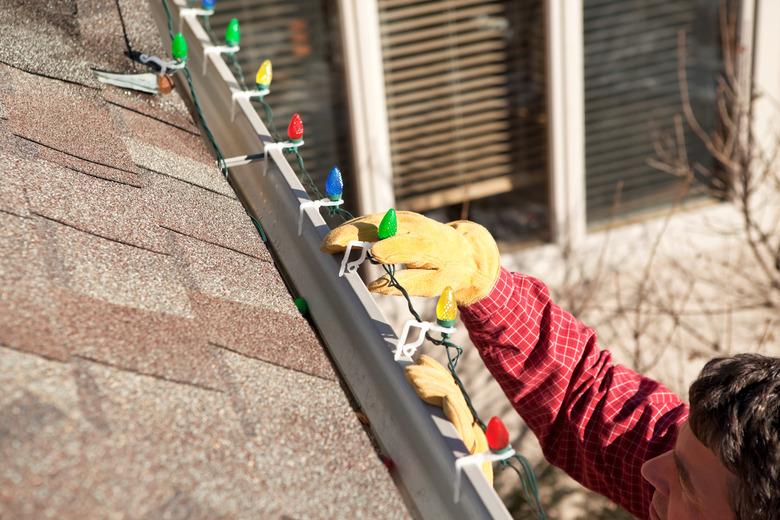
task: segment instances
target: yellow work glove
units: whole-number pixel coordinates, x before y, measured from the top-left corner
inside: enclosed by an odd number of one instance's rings
[[[460,390],[450,373],[444,367],[429,356],[421,355],[417,365],[410,365],[405,368],[406,376],[420,398],[428,404],[442,408],[445,415],[454,425],[470,454],[488,451],[487,441],[484,433],[473,417]],[[481,465],[488,482],[492,485],[493,477],[492,466],[490,462],[486,462]]]
[[[438,297],[447,286],[452,286],[457,304],[467,306],[486,296],[493,287],[499,275],[500,261],[497,245],[488,231],[480,225],[469,221],[459,221],[443,224],[413,212],[399,211],[397,215],[398,230],[394,236],[378,241],[377,232],[378,226],[384,215],[380,213],[353,219],[332,230],[324,239],[321,248],[325,253],[342,253],[349,241],[356,240],[375,243],[370,250],[375,259],[384,264],[405,264],[407,268],[396,272],[395,277],[411,296]],[[375,293],[399,295],[399,290],[389,286],[390,279],[385,275],[369,284],[368,289]]]

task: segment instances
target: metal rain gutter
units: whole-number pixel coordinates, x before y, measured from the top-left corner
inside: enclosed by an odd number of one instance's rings
[[[279,260],[301,295],[309,304],[310,314],[345,382],[369,420],[376,439],[395,464],[398,484],[412,513],[421,518],[462,519],[511,518],[504,504],[476,465],[465,469],[459,503],[453,502],[456,457],[467,453],[451,422],[444,419],[441,411],[422,402],[405,379],[402,366],[393,360],[392,350],[397,337],[356,272],[338,278],[338,260],[320,252],[319,244],[329,229],[318,210],[305,210],[302,236],[298,236],[299,204],[310,199],[282,152],[271,150],[267,176],[262,175],[262,161],[230,169],[229,181],[247,211],[262,223]],[[204,46],[211,45],[207,33],[195,17],[180,18],[179,11],[186,6],[184,0],[169,0],[174,30],[180,27],[189,47],[188,62],[194,88],[204,117],[225,157],[262,153],[265,142],[273,142],[269,132],[247,99],[237,100],[235,121],[231,122],[232,91],[242,90],[221,55],[204,55]],[[167,41],[168,25],[162,1],[154,0],[149,3],[161,33]],[[183,74],[179,71],[179,82],[186,84]],[[208,61],[203,75],[204,59]]]

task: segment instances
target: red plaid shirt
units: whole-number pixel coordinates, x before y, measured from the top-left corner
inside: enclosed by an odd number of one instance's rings
[[[595,332],[552,302],[547,287],[536,279],[502,269],[496,286],[486,298],[462,310],[462,318],[483,360],[518,412],[538,438],[546,458],[588,488],[606,496],[640,518],[648,518],[653,487],[641,477],[640,468],[644,462],[672,448],[680,426],[687,418],[688,408],[676,395],[659,383],[613,363],[609,352],[598,347]]]

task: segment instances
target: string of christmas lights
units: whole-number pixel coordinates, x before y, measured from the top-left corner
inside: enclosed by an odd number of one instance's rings
[[[450,287],[441,294],[436,308],[437,326],[424,331],[424,338],[435,345],[444,347],[450,372],[476,422],[485,433],[490,453],[478,454],[486,460],[498,460],[502,469],[510,468],[517,473],[525,500],[535,510],[537,517],[543,520],[547,518],[540,502],[537,483],[531,466],[527,459],[512,449],[506,427],[498,417],[492,417],[487,425],[481,420],[456,370],[463,348],[449,340],[450,332],[455,323],[458,310]],[[299,177],[320,200],[309,201],[312,206],[328,206],[332,215],[337,214],[347,219],[355,218],[343,208],[343,177],[336,166],[329,172],[325,185],[325,196],[321,193],[306,169],[298,148],[303,142],[303,124],[298,114],[294,114],[288,127],[289,142],[283,142],[282,151],[294,153],[299,169]],[[199,122],[215,152],[220,170],[227,179],[229,174],[225,159],[204,117],[192,81],[187,61],[187,45],[181,33],[174,34],[172,16],[167,0],[162,0],[167,19],[168,30],[172,43],[172,56],[185,75]],[[219,52],[227,56],[237,74],[241,86],[246,91],[245,79],[235,55],[239,47],[240,27],[237,19],[232,18],[226,29],[224,41],[226,46],[211,46],[212,52]],[[255,88],[261,95],[257,97],[261,104],[274,140],[279,143],[271,108],[263,98],[269,93],[272,79],[272,66],[270,60],[265,60],[258,70],[255,81]],[[382,265],[390,280],[390,286],[397,288],[406,301],[409,312],[418,323],[424,323],[414,306],[408,293],[395,277],[395,265],[380,264],[367,250],[366,255],[371,263]],[[397,231],[397,219],[395,209],[389,209],[378,227],[378,240],[394,236]],[[203,14],[204,24],[213,43],[217,41],[209,22],[209,15],[215,8],[216,0],[202,0],[201,9],[210,13]],[[264,243],[267,237],[259,220],[251,217]],[[306,303],[298,297],[296,305],[302,313]],[[434,337],[428,330],[438,330],[441,338]],[[510,458],[519,461],[520,469],[510,463]],[[467,462],[464,456],[457,461]],[[301,218],[305,207],[301,206]]]

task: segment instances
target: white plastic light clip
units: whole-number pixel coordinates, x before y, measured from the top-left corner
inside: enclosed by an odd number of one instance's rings
[[[394,356],[394,361],[412,361],[412,357],[425,340],[425,336],[428,331],[435,331],[444,334],[451,335],[455,333],[456,329],[452,327],[443,327],[436,323],[428,322],[422,322],[412,319],[405,322],[402,332],[396,345]],[[417,339],[413,342],[407,344],[408,337],[412,328],[416,328],[420,329]]]
[[[205,76],[210,55],[227,54],[231,54],[239,51],[240,47],[238,45],[234,46],[204,46],[203,67],[202,74]]]
[[[238,90],[233,91],[232,95],[231,110],[231,122],[233,122],[235,118],[236,107],[238,100],[243,99],[247,99],[258,98],[262,100],[264,97],[270,93],[270,89],[260,91],[258,90],[253,91],[251,90],[246,91]]]
[[[306,201],[301,203],[299,208],[298,231],[298,236],[301,236],[302,232],[302,227],[304,211],[308,208],[332,207],[341,205],[344,203],[343,198],[337,201],[333,201],[328,198],[311,201]]]
[[[199,8],[183,8],[180,10],[179,23],[179,32],[181,32],[182,21],[184,17],[206,16],[210,16],[214,14],[214,10],[210,10]]]
[[[278,150],[282,151],[289,148],[296,148],[304,144],[303,140],[299,141],[301,142],[295,143],[288,141],[266,143],[264,147],[264,158],[263,177],[267,174],[268,167],[268,163],[270,152],[274,150]]]
[[[455,463],[455,467],[456,471],[454,487],[454,502],[458,503],[460,498],[461,478],[461,474],[465,466],[470,465],[480,465],[485,462],[494,462],[508,459],[515,455],[515,451],[510,445],[506,450],[499,453],[488,451],[458,458]]]
[[[165,75],[167,71],[171,70],[173,71],[183,69],[186,65],[186,61],[168,60],[164,60],[156,56],[150,56],[142,53],[139,57],[140,62],[145,64],[150,63],[154,63],[160,68],[159,75]]]
[[[367,257],[369,250],[373,244],[372,242],[354,240],[347,243],[339,273],[339,277],[343,277],[345,273],[352,273],[356,272],[358,267],[364,262]],[[361,248],[361,252],[359,257],[357,260],[349,261],[349,258],[353,248]]]

